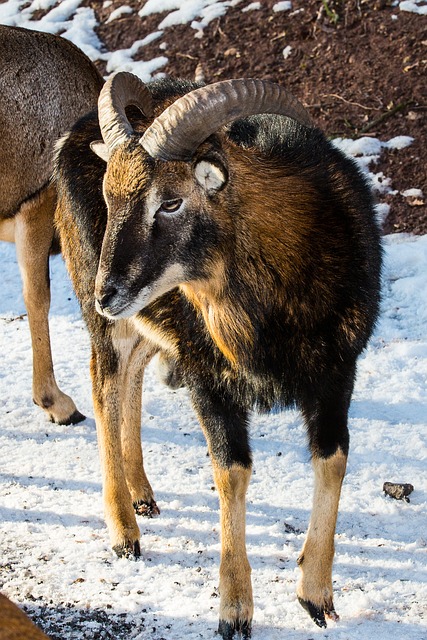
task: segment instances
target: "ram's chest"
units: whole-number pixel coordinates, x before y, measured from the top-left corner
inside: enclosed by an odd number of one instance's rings
[[[295,375],[295,363],[290,364],[290,352],[283,343],[283,335],[278,341],[260,340],[260,334],[256,334],[247,314],[243,311],[238,313],[233,309],[227,314],[220,307],[207,304],[196,304],[186,296],[182,295],[182,287],[163,296],[132,319],[135,327],[155,347],[168,353],[180,363],[185,379],[193,381],[200,377],[204,380],[210,379],[214,385],[218,385],[227,391],[239,404],[264,410],[270,410],[276,406],[284,406],[294,402],[293,382]]]
[[[161,321],[154,316],[146,314],[139,314],[133,318],[133,322],[136,329],[147,341],[158,349],[166,352],[177,358],[178,354],[179,337],[176,331],[173,331]]]

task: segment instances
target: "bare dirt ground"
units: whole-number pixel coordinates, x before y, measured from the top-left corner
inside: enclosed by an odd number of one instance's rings
[[[169,75],[193,78],[198,64],[202,65],[206,81],[210,82],[235,77],[256,77],[276,81],[288,87],[308,108],[315,121],[329,136],[356,137],[364,135],[378,137],[384,142],[400,134],[414,137],[413,145],[398,151],[384,151],[380,163],[374,168],[392,179],[392,188],[398,193],[384,197],[391,208],[383,232],[410,232],[422,234],[427,232],[427,209],[425,197],[404,197],[401,192],[411,188],[419,188],[427,195],[426,173],[427,161],[426,133],[427,85],[426,81],[427,53],[427,22],[424,16],[401,11],[388,0],[328,0],[293,0],[291,11],[272,12],[276,0],[264,0],[259,10],[243,12],[241,4],[229,9],[226,15],[211,22],[205,29],[202,39],[195,38],[195,30],[188,24],[168,28],[162,38],[142,48],[139,55],[146,60],[165,54],[170,62],[161,70]],[[100,23],[98,34],[107,50],[129,47],[135,41],[155,31],[165,14],[157,14],[142,18],[137,15],[143,3],[138,0],[129,0],[125,3],[134,9],[133,13],[105,23],[112,11],[123,5],[122,0],[115,0],[106,8],[102,2],[87,0],[86,4],[92,6]],[[292,47],[287,59],[283,53],[284,47]],[[167,49],[162,51],[158,45],[167,42]]]

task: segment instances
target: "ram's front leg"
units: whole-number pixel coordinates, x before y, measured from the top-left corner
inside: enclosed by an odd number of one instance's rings
[[[247,431],[247,412],[234,404],[223,392],[216,397],[214,391],[206,389],[193,392],[193,400],[208,442],[209,449],[213,464],[214,478],[220,501],[221,538],[220,591],[220,599],[219,632],[223,640],[231,640],[236,634],[245,639],[250,638],[253,613],[253,602],[251,580],[251,570],[247,556],[245,538],[246,504],[246,493],[251,473],[251,459]]]
[[[128,363],[125,368],[125,375],[123,384],[121,441],[126,479],[135,512],[139,515],[150,517],[160,514],[160,512],[155,500],[153,491],[145,472],[143,464],[143,456],[141,442],[141,410],[143,377],[145,368],[155,351],[154,349],[148,347],[143,339],[135,347],[130,355]]]
[[[131,496],[126,479],[122,449],[121,438],[122,404],[122,369],[119,356],[105,338],[102,342],[102,349],[92,350],[91,369],[93,398],[103,481],[103,491],[105,516],[113,549],[120,556],[140,556],[140,534],[136,519]]]
[[[332,569],[334,554],[334,538],[342,483],[345,474],[349,439],[347,425],[347,417],[349,398],[349,391],[341,399],[337,398],[329,403],[324,401],[306,411],[315,480],[312,514],[306,540],[298,561],[302,574],[297,591],[298,598],[300,603],[319,627],[326,627],[325,616],[333,620],[338,619],[333,602],[332,577]]]

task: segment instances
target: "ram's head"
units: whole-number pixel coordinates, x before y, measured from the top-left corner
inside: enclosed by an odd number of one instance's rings
[[[236,178],[244,181],[248,176],[239,176],[229,151],[232,145],[226,136],[216,135],[229,122],[255,114],[272,113],[284,115],[311,127],[311,122],[306,110],[291,94],[275,84],[254,80],[230,80],[198,88],[179,98],[152,121],[153,111],[151,93],[139,79],[128,73],[119,73],[106,83],[99,98],[99,118],[103,140],[91,143],[92,149],[107,162],[103,186],[104,196],[108,209],[108,220],[96,282],[95,296],[98,311],[109,318],[129,317],[167,291],[180,284],[202,281],[219,268],[221,249],[233,233],[233,212],[236,208],[229,182]],[[138,107],[150,124],[141,137],[134,130],[124,110],[131,105]]]

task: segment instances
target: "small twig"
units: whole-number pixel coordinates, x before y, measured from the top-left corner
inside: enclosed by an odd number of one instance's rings
[[[192,56],[188,54],[185,54],[178,52],[176,54],[177,57],[180,57],[189,59],[197,61],[199,59],[196,57]]]
[[[337,94],[322,94],[321,98],[322,97],[331,97],[336,98],[344,102],[344,103],[359,107],[365,110],[376,110],[376,108],[375,107],[371,107],[365,106],[359,103],[347,100],[341,96]]]
[[[392,109],[382,114],[373,120],[360,130],[360,133],[363,134],[369,131],[374,128],[379,124],[383,122],[408,106],[408,103],[401,103]]]
[[[286,31],[284,31],[279,34],[271,39],[271,42],[278,41],[276,40],[282,39],[286,37]]]

